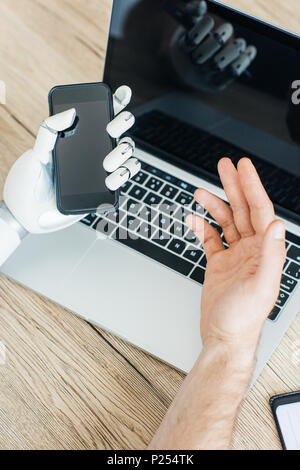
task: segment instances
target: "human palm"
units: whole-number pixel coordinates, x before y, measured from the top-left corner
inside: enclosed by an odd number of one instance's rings
[[[212,215],[222,228],[229,247],[226,250],[219,234],[206,220],[196,216],[189,216],[187,222],[203,243],[207,259],[207,267],[202,297],[201,334],[204,345],[209,340],[219,340],[240,345],[242,343],[256,347],[262,326],[275,304],[279,291],[282,270],[285,258],[285,228],[283,223],[275,219],[274,209],[250,160],[242,159],[236,169],[229,159],[222,159],[219,164],[219,173],[226,194],[231,207],[216,196],[203,189],[197,190],[194,199]]]

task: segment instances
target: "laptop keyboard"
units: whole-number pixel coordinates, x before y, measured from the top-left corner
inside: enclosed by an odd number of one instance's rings
[[[272,201],[277,205],[300,215],[300,178],[274,166],[268,163],[256,156],[250,154],[243,149],[239,148],[228,142],[196,127],[183,122],[157,110],[154,110],[137,118],[136,124],[131,132],[133,137],[169,154],[176,156],[195,166],[202,171],[207,173],[219,186],[220,184],[217,168],[217,164],[221,157],[227,156],[231,158],[234,164],[237,164],[241,157],[246,153],[252,160]]]
[[[186,216],[192,212],[201,215],[220,232],[225,246],[228,247],[221,228],[209,214],[195,202],[193,197],[196,187],[154,167],[142,162],[142,171],[121,188],[120,207],[116,212],[103,217],[92,214],[83,219],[82,223],[104,234],[122,244],[154,260],[199,284],[203,285],[207,263],[204,251],[199,241],[185,223]],[[276,304],[269,317],[273,322],[278,318],[297,286],[300,279],[300,237],[287,232],[287,258],[282,279],[280,294]]]

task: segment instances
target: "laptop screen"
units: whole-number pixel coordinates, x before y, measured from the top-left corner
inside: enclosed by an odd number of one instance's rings
[[[114,89],[123,84],[129,85],[133,91],[132,111],[137,119],[132,133],[139,147],[196,175],[218,184],[217,163],[222,156],[229,156],[236,164],[240,157],[249,156],[253,161],[279,214],[299,223],[300,219],[300,39],[212,1],[207,1],[207,12],[198,7],[200,2],[180,0],[114,0],[104,80]]]

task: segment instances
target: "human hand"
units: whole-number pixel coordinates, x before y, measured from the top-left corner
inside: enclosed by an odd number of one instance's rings
[[[230,159],[224,158],[219,162],[218,169],[224,189],[231,207],[216,196],[203,189],[196,190],[195,200],[207,210],[222,228],[229,248],[225,249],[219,233],[206,220],[194,215],[188,216],[187,223],[200,239],[203,244],[207,259],[207,267],[202,297],[201,334],[204,346],[220,343],[242,355],[243,351],[248,357],[255,354],[263,324],[272,310],[279,293],[281,277],[286,254],[285,243],[285,227],[282,221],[276,220],[273,206],[265,190],[253,165],[249,159],[243,158],[236,169]]]

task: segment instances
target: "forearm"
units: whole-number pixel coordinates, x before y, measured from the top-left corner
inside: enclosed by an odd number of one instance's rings
[[[203,350],[193,369],[186,379],[183,385],[148,449],[227,449],[230,444],[235,419],[241,402],[251,378],[254,366],[254,356],[241,358],[232,351],[225,349],[221,344]]]

